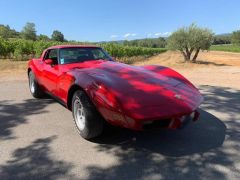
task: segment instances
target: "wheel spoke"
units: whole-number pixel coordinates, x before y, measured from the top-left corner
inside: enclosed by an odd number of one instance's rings
[[[74,110],[76,123],[79,129],[82,130],[85,128],[85,118],[84,114],[83,107],[79,99],[76,99],[74,103]]]
[[[31,75],[29,79],[30,83],[30,89],[33,94],[35,91],[35,85],[33,76]]]

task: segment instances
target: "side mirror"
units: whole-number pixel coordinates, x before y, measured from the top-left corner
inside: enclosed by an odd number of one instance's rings
[[[52,65],[53,64],[53,60],[51,59],[47,59],[45,60],[44,60],[46,64]]]

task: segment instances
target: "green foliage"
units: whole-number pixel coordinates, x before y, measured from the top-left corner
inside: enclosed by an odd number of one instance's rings
[[[160,37],[158,38],[149,38],[143,39],[133,40],[127,41],[127,40],[123,42],[123,45],[130,46],[144,47],[155,48],[165,48],[166,46],[166,42],[165,38]]]
[[[13,29],[12,29],[7,25],[8,26],[2,25],[0,25],[0,37],[5,39],[10,38],[15,38],[19,36],[19,33]]]
[[[10,57],[12,56],[10,55],[12,55],[14,51],[14,47],[12,43],[2,38],[0,38],[0,57],[5,57],[3,58]]]
[[[33,40],[34,42],[37,38],[35,26],[35,24],[33,23],[28,22],[23,28],[22,32],[21,30],[21,35],[24,39],[29,40]]]
[[[0,25],[0,37],[1,37],[5,39],[9,38],[9,29],[11,28],[8,29],[9,26]]]
[[[53,46],[61,44],[62,43],[51,41],[35,41],[33,46],[34,48],[35,57],[40,57],[40,56],[44,50],[51,46]]]
[[[10,58],[20,60],[26,60],[33,57],[40,57],[40,56],[45,49],[51,46],[59,45],[64,44],[85,44],[81,42],[68,42],[46,41],[43,40],[37,41],[19,39],[15,39],[5,40],[1,38],[0,39],[0,56],[4,57],[8,56]],[[146,57],[151,56],[167,51],[167,49],[163,48],[149,48],[137,47],[127,46],[115,44],[109,44],[111,43],[107,44],[101,44],[100,46],[104,48],[110,55],[116,58],[125,59],[124,62],[129,62],[131,61],[127,58],[133,57],[142,56]]]
[[[212,45],[210,48],[210,50],[216,51],[220,51],[233,52],[239,52],[240,54],[240,46],[236,45],[229,44],[227,45]]]
[[[37,38],[37,40],[39,40],[42,41],[40,40],[45,41],[50,41],[50,38],[46,35],[40,34]]]
[[[231,34],[224,34],[222,35],[218,35],[214,36],[213,45],[224,44],[231,44]]]
[[[187,27],[181,28],[174,32],[168,39],[168,48],[174,50],[178,50],[183,54],[185,61],[189,61],[191,58],[192,53],[195,51],[195,55],[193,56],[192,61],[195,62],[197,57],[200,50],[205,50],[209,49],[213,41],[213,34],[211,30],[197,27],[195,24],[193,24]]]
[[[17,40],[12,42],[14,47],[14,58],[22,60],[27,59],[28,59],[29,55],[30,55],[34,56],[35,52],[34,51],[34,42],[30,40]]]
[[[239,45],[240,47],[240,30],[236,31],[235,30],[232,34],[232,43],[236,45]]]
[[[55,41],[63,42],[64,40],[64,36],[60,31],[54,30],[52,34],[52,40]]]
[[[111,43],[107,44],[103,44],[99,46],[103,47],[111,56],[119,58],[127,57],[142,56],[152,56],[166,51],[166,49],[164,48],[150,48],[136,47],[128,46],[113,44],[114,43],[110,44]]]
[[[0,56],[4,56],[4,58],[7,54],[7,41],[3,40],[5,39],[0,38]]]

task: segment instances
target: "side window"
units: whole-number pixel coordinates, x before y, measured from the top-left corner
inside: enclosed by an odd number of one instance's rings
[[[57,53],[57,49],[50,49],[52,50],[48,50],[45,55],[44,57],[44,61],[46,59],[52,59],[56,65],[58,62]]]
[[[105,59],[106,59],[106,56],[101,50],[97,49],[93,49],[92,52],[95,60],[96,59],[100,59],[98,58]]]

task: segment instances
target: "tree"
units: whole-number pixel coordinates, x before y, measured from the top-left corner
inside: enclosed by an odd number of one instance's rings
[[[39,40],[48,41],[51,39],[46,35],[40,34],[37,39]]]
[[[0,25],[0,37],[4,39],[10,38],[9,37],[9,33],[10,29],[8,29],[9,26]]]
[[[35,41],[37,38],[36,32],[35,25],[34,23],[27,22],[25,26],[24,26],[22,31],[21,32],[22,37],[27,40],[31,40]]]
[[[232,34],[232,42],[233,44],[240,45],[240,30],[236,31],[235,30]]]
[[[64,40],[64,36],[60,31],[54,30],[52,34],[52,40],[57,41],[63,42]]]
[[[18,35],[19,33],[13,29],[11,29],[8,25],[4,26],[6,25],[0,25],[0,37],[4,39],[13,38],[18,37]]]
[[[191,24],[190,26],[181,28],[174,32],[172,34],[168,39],[168,48],[174,50],[178,50],[181,52],[184,57],[185,61],[190,61],[192,53],[194,53],[193,57],[192,58],[192,62],[195,62],[200,50],[205,50],[209,49],[213,41],[214,34],[213,34],[211,30],[204,28],[200,28],[195,25],[196,24]]]

